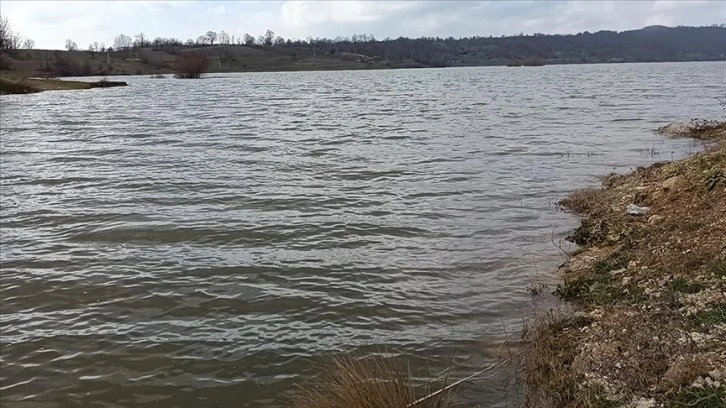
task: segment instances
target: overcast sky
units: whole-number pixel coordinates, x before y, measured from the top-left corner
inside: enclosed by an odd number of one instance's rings
[[[81,1],[1,1],[0,14],[9,18],[12,27],[23,36],[35,40],[36,48],[62,49],[66,39],[72,39],[82,48],[95,41],[111,46],[115,36],[122,33],[131,36],[143,32],[147,38],[174,37],[184,40],[197,37],[209,31],[225,31],[236,37],[248,32],[256,38],[269,28],[284,38],[293,38],[350,36],[354,34],[373,34],[378,40],[383,38],[433,36],[447,37],[512,35],[520,33],[574,33],[586,31],[635,29],[650,25],[706,25],[726,23],[726,1],[532,1],[510,2],[499,1],[439,2],[409,1],[347,1],[331,2],[309,1],[114,1],[99,2]]]

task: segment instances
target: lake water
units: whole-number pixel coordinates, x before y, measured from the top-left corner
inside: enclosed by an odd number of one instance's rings
[[[527,286],[539,278],[553,278],[561,257],[557,244],[576,224],[576,218],[558,211],[555,203],[573,189],[596,184],[599,176],[681,156],[698,148],[689,140],[665,140],[652,130],[671,121],[724,116],[714,97],[725,95],[726,63],[677,63],[340,72],[219,74],[198,81],[125,76],[130,87],[2,96],[0,130],[1,352],[0,397],[3,407],[269,407],[284,406],[286,392],[321,370],[315,367],[341,351],[383,349],[407,359],[422,359],[435,369],[448,366],[453,355],[456,379],[498,359],[494,350],[506,333],[514,337],[533,307]],[[462,386],[461,399],[470,406],[503,406],[507,393],[497,375]]]

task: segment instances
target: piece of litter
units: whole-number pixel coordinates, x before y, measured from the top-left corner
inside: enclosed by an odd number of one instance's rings
[[[650,207],[641,207],[634,204],[629,204],[626,209],[626,213],[630,215],[645,215],[650,211]]]

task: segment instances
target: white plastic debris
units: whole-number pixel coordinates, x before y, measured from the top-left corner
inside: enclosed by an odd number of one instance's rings
[[[641,207],[634,204],[629,204],[626,209],[626,213],[630,215],[645,215],[650,211],[650,207]]]

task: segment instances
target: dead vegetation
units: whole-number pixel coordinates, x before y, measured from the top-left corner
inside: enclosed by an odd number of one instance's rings
[[[721,142],[708,151],[678,162],[654,165],[623,175],[611,175],[604,180],[602,188],[578,191],[561,201],[562,206],[582,216],[581,224],[570,238],[584,249],[569,259],[562,268],[564,281],[553,290],[559,298],[574,303],[579,310],[574,314],[560,316],[551,313],[525,334],[530,345],[524,353],[529,406],[538,407],[726,407],[726,149],[723,144],[726,126],[721,122],[709,122],[694,130],[693,136]],[[650,208],[646,216],[627,215],[625,209],[630,204]]]
[[[45,91],[62,90],[78,90],[96,88],[106,88],[124,86],[129,85],[124,81],[110,81],[103,79],[95,82],[75,81],[62,81],[50,78],[40,79],[22,78],[12,79],[0,78],[0,95],[11,94],[24,94],[41,92]]]
[[[186,79],[196,79],[200,78],[202,74],[206,72],[209,66],[208,56],[204,53],[199,51],[195,51],[191,52],[187,52],[180,56],[177,62],[175,77]]]
[[[301,389],[292,397],[292,406],[296,408],[405,408],[409,407],[432,408],[446,408],[449,404],[452,388],[447,388],[448,376],[444,375],[435,387],[426,381],[422,384],[417,374],[427,377],[429,373],[413,373],[410,367],[403,366],[400,361],[394,358],[381,356],[359,356],[350,355],[333,359],[329,366],[321,371],[326,374]]]
[[[435,373],[425,364],[414,367],[411,363],[404,364],[404,360],[385,351],[367,355],[351,354],[331,359],[326,366],[320,368],[321,376],[308,381],[300,386],[291,396],[290,405],[295,408],[442,408],[459,405],[454,402],[455,393],[461,384],[475,380],[496,372],[495,370],[521,357],[521,352],[513,353],[509,348],[506,356],[500,356],[498,362],[486,366],[462,379],[454,380],[452,375],[453,359],[450,363],[449,368],[439,373]]]

